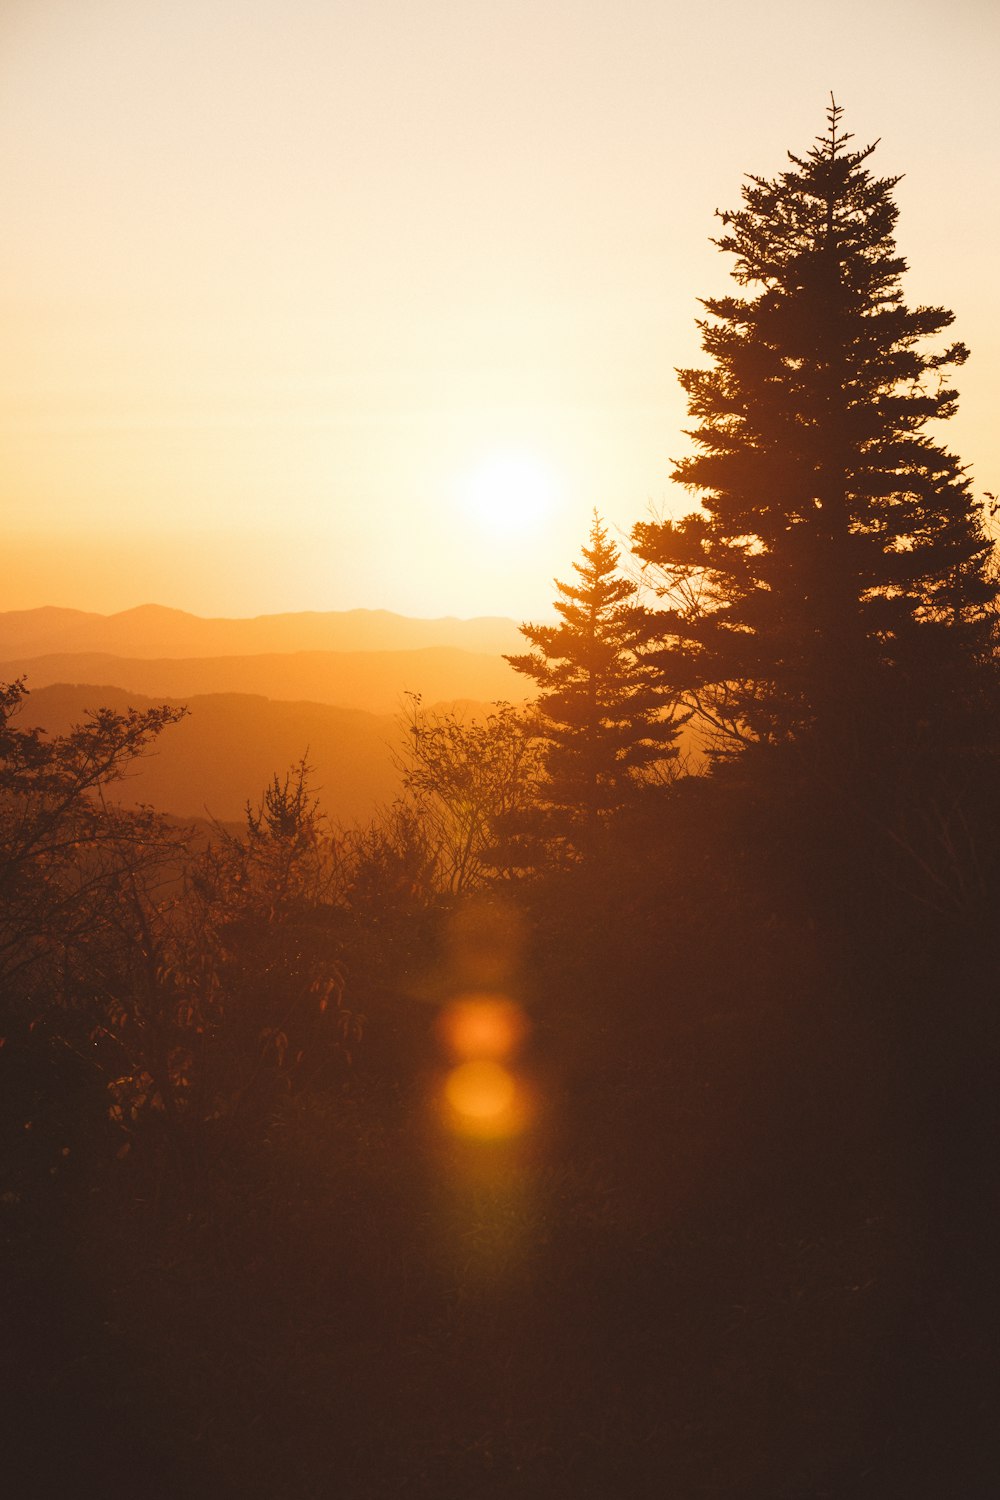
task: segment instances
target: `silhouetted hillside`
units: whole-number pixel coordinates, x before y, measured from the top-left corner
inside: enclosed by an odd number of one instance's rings
[[[282,773],[306,753],[324,809],[337,821],[364,820],[394,795],[398,784],[388,747],[396,735],[395,718],[307,702],[272,702],[257,696],[225,694],[189,698],[189,716],[163,733],[154,752],[137,763],[135,774],[120,785],[120,800],[128,805],[144,802],[184,818],[207,814],[219,820],[240,820],[248,798],[255,803],[274,772]],[[19,722],[39,726],[51,733],[62,733],[103,705],[120,712],[130,706],[145,710],[152,701],[116,687],[58,685],[32,691]]]
[[[51,607],[0,613],[0,658],[24,658],[70,652],[99,653],[141,658],[238,656],[280,652],[327,651],[406,651],[443,646],[496,656],[521,648],[521,638],[515,621],[500,617],[417,619],[381,610],[357,610],[265,615],[243,619],[205,618],[157,605],[146,605],[108,616],[69,609]]]
[[[251,656],[142,659],[87,653],[24,657],[0,662],[0,681],[26,676],[31,689],[62,683],[108,683],[134,694],[178,698],[217,693],[247,693],[284,701],[307,701],[384,714],[396,713],[406,691],[418,691],[427,703],[460,699],[521,701],[525,696],[524,684],[500,656],[471,652],[452,647],[432,647],[406,651],[301,651]]]

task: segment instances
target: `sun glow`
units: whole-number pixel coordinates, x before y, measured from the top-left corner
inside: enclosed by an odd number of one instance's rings
[[[560,498],[561,485],[556,471],[537,455],[527,451],[508,449],[495,452],[480,462],[463,476],[457,488],[460,507],[488,534],[499,539],[523,536],[537,531],[549,520]]]

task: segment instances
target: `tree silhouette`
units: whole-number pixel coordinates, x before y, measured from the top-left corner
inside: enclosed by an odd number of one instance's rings
[[[520,821],[534,797],[538,776],[538,747],[533,738],[531,723],[522,711],[505,702],[495,702],[483,720],[468,719],[456,710],[424,709],[420,695],[410,692],[403,747],[394,757],[416,824],[413,830],[433,870],[433,883],[454,894],[473,889],[499,872],[510,873],[515,850],[508,844],[509,825]]]
[[[150,808],[129,809],[113,802],[113,790],[128,774],[134,761],[148,752],[164,729],[179,721],[187,711],[166,706],[118,714],[102,707],[67,733],[52,737],[18,722],[28,696],[23,680],[0,685],[0,983],[6,1005],[12,1006],[22,985],[29,997],[35,984],[44,988],[56,972],[65,991],[82,952],[97,947],[115,925],[123,891],[157,869],[177,841]]]
[[[554,605],[562,620],[557,626],[521,625],[522,633],[535,649],[530,653],[506,656],[511,665],[539,685],[539,731],[546,744],[545,760],[548,782],[543,794],[549,805],[593,829],[602,814],[624,805],[644,778],[677,760],[676,736],[680,725],[674,701],[641,649],[651,629],[647,612],[636,603],[637,586],[618,573],[619,553],[596,511],[581,561],[573,564],[579,581],[572,585],[555,580],[560,597]]]
[[[989,635],[995,586],[986,575],[990,545],[962,463],[928,434],[928,424],[952,416],[957,398],[944,373],[968,357],[962,342],[934,352],[926,346],[954,320],[942,307],[906,307],[899,282],[907,264],[894,247],[896,178],[875,179],[865,166],[876,146],[853,151],[840,127],[841,109],[831,100],[826,135],[775,180],[749,177],[740,210],[720,215],[725,231],[715,244],[737,258],[731,274],[746,294],[707,299],[699,325],[710,368],[681,370],[697,451],[677,464],[672,478],[700,494],[703,510],[676,521],[640,523],[633,534],[636,551],[655,575],[665,606],[657,621],[666,643],[658,658],[667,684],[684,692],[729,744],[808,738],[832,757],[855,761],[876,717],[889,713],[896,733],[909,733],[935,702],[947,706]]]

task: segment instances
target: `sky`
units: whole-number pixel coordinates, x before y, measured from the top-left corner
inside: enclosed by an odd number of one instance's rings
[[[949,306],[973,356],[959,375],[962,408],[945,433],[982,490],[1000,490],[1000,307],[995,260],[1000,234],[1000,148],[993,122],[1000,25],[996,0],[842,0],[836,8],[803,0],[716,0],[711,7],[657,0],[3,0],[0,4],[0,512],[4,550],[0,610],[54,604],[110,612],[153,601],[211,616],[366,607],[424,616],[498,614],[535,620],[550,613],[555,578],[570,578],[595,507],[624,539],[635,520],[692,509],[693,498],[670,484],[671,461],[687,451],[685,408],[674,369],[701,362],[695,326],[699,299],[728,289],[728,259],[711,246],[715,210],[737,207],[744,173],[772,176],[822,132],[831,89],[859,145],[881,138],[871,169],[895,177],[908,300]]]

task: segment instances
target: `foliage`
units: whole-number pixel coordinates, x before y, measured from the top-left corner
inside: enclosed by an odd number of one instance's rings
[[[134,1000],[120,1007],[114,1039],[133,1065],[121,1078],[121,1095],[135,1114],[136,1079],[142,1097],[143,1074],[154,1072],[145,1061],[137,1076],[135,1062],[152,1015],[163,1036],[161,1067],[154,1073],[160,1107],[190,1130],[212,1121],[222,1122],[231,1139],[236,1129],[251,1136],[268,1122],[282,1096],[338,1075],[362,1033],[364,1019],[345,1005],[346,976],[341,960],[342,934],[336,917],[341,888],[338,844],[321,818],[304,760],[281,778],[275,775],[256,810],[248,806],[246,832],[241,837],[220,829],[199,858],[189,864],[184,891],[167,904],[143,901],[138,892],[134,915],[143,942],[138,946],[142,983],[133,962],[132,982],[122,987]],[[138,1011],[134,997],[146,996],[145,1012]]]
[[[540,764],[534,721],[522,710],[502,702],[495,704],[483,720],[465,719],[455,710],[425,710],[418,694],[411,694],[404,749],[397,761],[405,787],[433,854],[437,887],[452,893],[473,889],[499,870],[509,875],[516,863],[515,852],[501,844],[503,826],[530,805],[538,784]]]
[[[342,839],[344,882],[344,899],[352,910],[377,922],[391,910],[420,908],[433,898],[437,860],[430,833],[415,805],[399,799],[368,822],[345,830]]]
[[[113,919],[123,891],[158,868],[177,841],[149,809],[126,810],[108,801],[109,787],[126,777],[133,760],[147,752],[162,730],[181,719],[184,711],[166,707],[117,714],[102,708],[66,734],[51,738],[15,722],[28,695],[23,681],[0,686],[0,979],[9,1001],[16,989],[67,988],[76,969],[81,951],[94,948]]]
[[[17,683],[4,691],[0,874],[5,899],[0,934],[8,1039],[44,1088],[65,1086],[66,1059],[91,1100],[130,1136],[167,1140],[178,1161],[188,1160],[197,1135],[212,1121],[223,1122],[231,1139],[259,1130],[283,1095],[319,1078],[337,1076],[361,1034],[362,1018],[347,1008],[335,909],[341,885],[336,843],[321,821],[304,762],[268,787],[241,838],[220,829],[199,856],[184,836],[146,809],[124,810],[106,798],[107,788],[181,711],[166,709],[120,715],[102,711],[67,735],[49,740],[11,724],[24,692]]]
[[[534,651],[506,657],[513,667],[539,685],[538,731],[543,741],[546,781],[541,795],[550,806],[593,829],[601,815],[628,803],[637,786],[677,760],[675,741],[682,718],[643,648],[651,630],[648,614],[636,601],[637,585],[618,574],[619,555],[596,511],[581,563],[573,563],[579,581],[574,585],[556,581],[560,597],[554,603],[561,620],[557,626],[522,625],[521,630]]]
[[[894,245],[896,178],[875,179],[866,166],[875,146],[853,151],[840,127],[841,109],[830,104],[827,134],[774,181],[750,177],[740,211],[723,214],[719,249],[736,256],[733,277],[746,294],[707,299],[700,329],[710,368],[681,370],[697,451],[677,465],[673,478],[701,495],[702,510],[680,520],[637,524],[633,540],[666,602],[657,624],[667,643],[656,657],[665,682],[685,695],[729,747],[812,735],[834,758],[854,762],[876,717],[912,733],[936,697],[937,713],[955,702],[968,667],[988,643],[995,586],[986,574],[990,548],[965,470],[927,429],[955,412],[956,394],[945,373],[967,359],[963,343],[927,347],[953,320],[942,307],[906,307],[900,283],[906,264]]]

